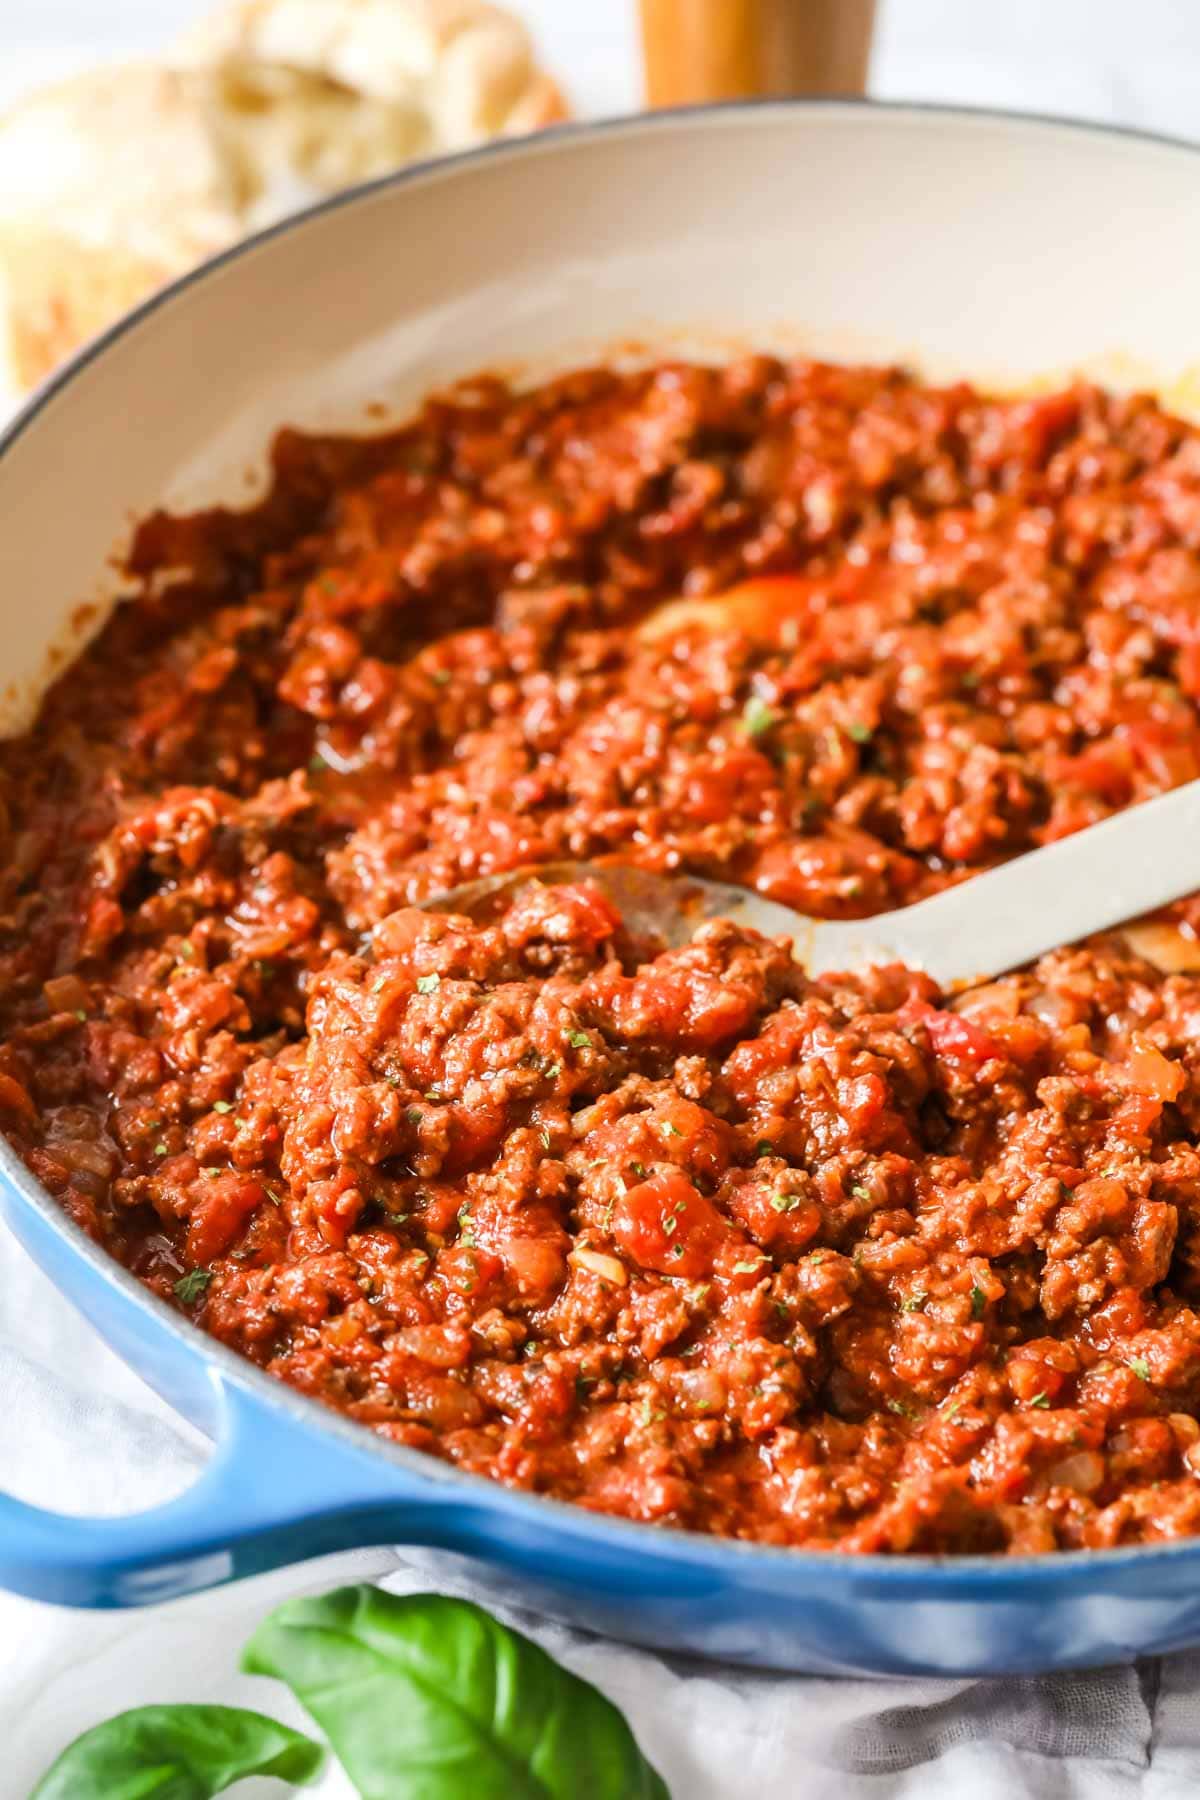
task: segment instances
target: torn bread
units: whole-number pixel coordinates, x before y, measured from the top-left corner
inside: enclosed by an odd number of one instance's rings
[[[231,166],[210,126],[210,78],[146,65],[106,68],[35,95],[0,121],[0,262],[10,361],[20,386],[31,385],[74,348],[152,290],[235,240],[238,233],[237,189]]]
[[[12,377],[22,387],[32,386],[68,354],[143,297],[256,228],[341,187],[388,172],[406,161],[468,146],[488,137],[533,129],[564,115],[558,88],[538,69],[525,28],[499,8],[473,0],[236,0],[207,21],[181,48],[170,66],[143,63],[105,67],[30,97],[0,121],[0,320]]]
[[[538,128],[566,115],[561,94],[553,81],[538,68],[527,30],[512,14],[480,0],[230,0],[185,40],[181,54],[193,63],[221,71],[233,106],[286,100],[320,109],[348,100],[371,111],[382,138],[402,145],[407,156],[424,156]],[[335,175],[341,182],[361,176],[364,168],[354,145],[347,145],[348,170]],[[325,145],[293,145],[301,160],[326,152],[336,160],[339,148],[329,139]]]

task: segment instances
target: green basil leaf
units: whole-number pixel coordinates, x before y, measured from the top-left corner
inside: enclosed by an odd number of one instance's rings
[[[243,1667],[284,1681],[325,1732],[362,1800],[558,1800],[670,1800],[667,1787],[642,1754],[622,1714],[597,1689],[560,1666],[537,1645],[468,1602],[429,1594],[393,1596],[365,1584],[285,1603],[264,1621],[246,1649]]]
[[[151,1705],[124,1712],[84,1733],[65,1750],[35,1789],[30,1800],[209,1800],[244,1778],[259,1774],[303,1785],[316,1775],[325,1759],[322,1747],[296,1731],[255,1712],[216,1705]]]

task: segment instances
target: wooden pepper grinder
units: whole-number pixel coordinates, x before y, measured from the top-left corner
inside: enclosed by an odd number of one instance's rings
[[[865,91],[876,0],[640,0],[647,105],[654,108],[725,99],[788,94],[854,95]]]

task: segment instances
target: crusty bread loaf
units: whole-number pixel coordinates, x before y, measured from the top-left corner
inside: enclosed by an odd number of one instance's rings
[[[231,0],[178,47],[169,64],[124,64],[97,70],[24,100],[0,122],[0,320],[12,377],[24,388],[39,381],[56,363],[147,294],[255,228],[321,195],[418,158],[468,146],[490,136],[531,130],[565,115],[559,90],[537,67],[528,35],[516,19],[482,0]]]
[[[233,170],[210,128],[212,78],[146,64],[106,68],[35,95],[0,122],[0,241],[9,359],[19,385],[32,385],[70,351],[158,286],[235,240],[240,228]]]
[[[534,130],[564,116],[563,98],[553,81],[537,68],[528,34],[517,18],[484,0],[229,0],[183,41],[182,56],[198,64],[223,70],[235,92],[272,92],[281,77],[290,77],[297,93],[307,78],[313,100],[324,90],[338,90],[396,111],[412,133],[410,154],[426,155],[463,147],[494,136]]]

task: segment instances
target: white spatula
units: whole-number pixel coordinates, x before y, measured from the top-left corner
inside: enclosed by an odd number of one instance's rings
[[[692,877],[656,874],[618,863],[565,862],[511,872],[440,894],[425,903],[430,910],[474,914],[532,879],[554,883],[591,881],[614,902],[633,930],[654,935],[669,948],[687,941],[704,918],[731,918],[770,937],[791,936],[798,959],[811,974],[853,970],[899,962],[925,971],[945,989],[968,986],[1029,962],[1046,951],[1121,924],[1200,889],[1200,781],[1194,781],[1042,849],[1033,851],[914,905],[863,920],[829,921],[811,919],[742,887]]]

